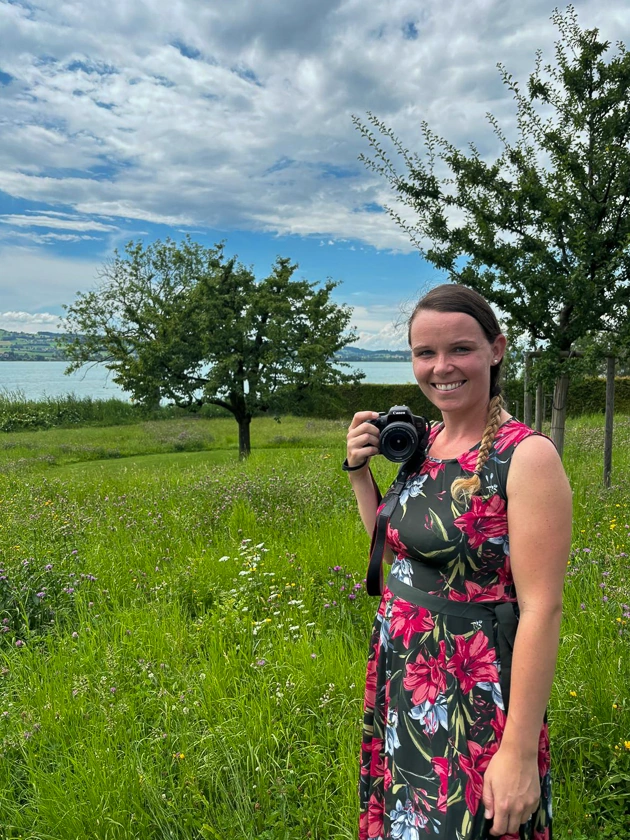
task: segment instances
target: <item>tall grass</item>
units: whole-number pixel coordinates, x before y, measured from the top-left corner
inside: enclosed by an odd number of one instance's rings
[[[84,446],[114,446],[108,429],[54,430],[30,433],[32,461],[18,469],[24,435],[5,435],[16,447],[1,450],[0,647],[0,835],[9,838],[262,838],[266,840],[355,837],[362,691],[369,630],[376,604],[361,588],[369,540],[361,528],[346,477],[338,470],[344,447],[343,423],[286,419],[279,425],[261,418],[253,424],[254,453],[247,463],[238,463],[235,423],[226,420],[198,421],[205,430],[204,450],[178,452],[173,448],[182,420],[158,424],[166,440],[157,442],[149,425],[118,428],[119,458],[88,462]],[[561,838],[630,837],[628,796],[630,785],[629,526],[628,500],[622,480],[630,465],[630,428],[625,417],[616,423],[615,487],[600,490],[600,418],[569,425],[566,465],[575,491],[575,534],[567,584],[559,666],[550,706],[557,834]],[[375,466],[383,487],[396,468],[383,461]],[[48,450],[56,463],[40,460]]]

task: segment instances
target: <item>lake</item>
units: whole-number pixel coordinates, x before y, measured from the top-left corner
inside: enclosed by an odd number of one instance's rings
[[[69,376],[63,374],[67,363],[58,361],[42,362],[0,362],[0,392],[19,393],[27,399],[40,399],[46,397],[57,397],[69,394],[96,399],[118,398],[128,400],[130,395],[114,383],[110,372],[102,365],[85,366],[79,371]],[[411,362],[358,362],[347,365],[346,372],[362,370],[366,375],[364,382],[377,384],[395,384],[414,383]]]

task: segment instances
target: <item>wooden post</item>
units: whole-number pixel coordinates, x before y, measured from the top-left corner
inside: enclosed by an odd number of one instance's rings
[[[538,432],[542,432],[544,412],[544,401],[543,384],[539,382],[536,389],[535,418],[535,427]]]
[[[563,453],[567,407],[567,398],[568,394],[569,378],[567,373],[562,373],[555,382],[552,405],[551,430],[551,437],[561,458]]]
[[[532,423],[532,396],[530,392],[531,372],[531,360],[532,356],[531,352],[526,352],[524,355],[525,360],[524,369],[524,406],[523,421],[525,425],[531,427]]]
[[[604,486],[608,489],[611,485],[612,461],[613,433],[614,402],[616,358],[611,356],[607,356],[606,383],[605,433],[604,452]]]

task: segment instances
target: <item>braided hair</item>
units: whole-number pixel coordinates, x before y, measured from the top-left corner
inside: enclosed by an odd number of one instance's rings
[[[501,333],[501,329],[493,310],[485,299],[473,289],[457,284],[443,284],[432,289],[419,300],[408,321],[408,339],[411,346],[411,327],[416,315],[423,310],[442,312],[463,313],[471,316],[479,323],[489,343],[493,343]],[[466,503],[481,490],[481,473],[490,453],[499,426],[503,400],[499,381],[502,363],[501,359],[490,369],[490,385],[486,424],[477,456],[474,472],[470,478],[458,478],[451,484],[451,493],[456,502]]]

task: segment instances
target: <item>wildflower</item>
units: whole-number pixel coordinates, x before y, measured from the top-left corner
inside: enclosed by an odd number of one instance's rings
[[[625,740],[627,741],[624,741],[624,745],[625,749],[630,750],[630,742],[629,740]]]
[[[117,688],[113,686],[111,687],[110,688],[110,692],[111,694],[115,694],[117,690]]]
[[[310,655],[311,659],[316,659],[317,655],[316,653],[311,653]]]
[[[337,572],[342,571],[342,566],[338,565],[337,565],[333,567],[333,571]]]
[[[356,595],[355,593],[351,593],[348,595],[348,599],[353,600],[355,600],[357,596]]]
[[[48,564],[44,567],[45,571],[50,571],[53,569],[53,565],[52,564]]]
[[[571,697],[577,697],[577,692],[573,690],[572,690],[569,692]]]
[[[72,634],[72,638],[74,639],[78,639],[79,635],[77,631],[74,631]]]
[[[25,642],[23,640],[19,639],[17,639],[15,643],[15,646],[19,648],[23,647],[25,644]]]
[[[583,603],[581,603],[580,606],[581,610],[585,610],[586,609],[586,605]]]
[[[262,658],[257,660],[256,661],[255,665],[259,667],[263,667],[267,664],[267,660],[266,660]]]

